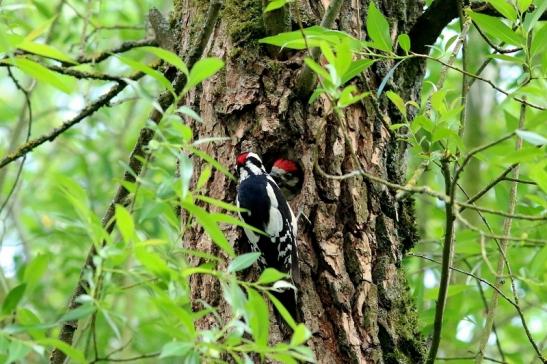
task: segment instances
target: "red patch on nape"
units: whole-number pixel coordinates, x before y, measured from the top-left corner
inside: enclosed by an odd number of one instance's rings
[[[286,159],[280,159],[276,160],[273,166],[284,170],[287,172],[293,173],[297,171],[298,171],[299,167],[298,166],[294,161]]]
[[[237,157],[236,162],[238,166],[243,166],[245,163],[247,159],[249,152],[244,152],[246,153],[242,153]]]

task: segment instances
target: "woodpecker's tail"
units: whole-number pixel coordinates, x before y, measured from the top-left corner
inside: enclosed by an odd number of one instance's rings
[[[292,289],[287,289],[282,292],[273,292],[272,294],[280,301],[290,314],[295,321],[298,322],[300,321],[300,311],[297,304],[297,292]],[[283,322],[285,325],[285,321],[279,312],[276,307],[275,312],[278,323]]]

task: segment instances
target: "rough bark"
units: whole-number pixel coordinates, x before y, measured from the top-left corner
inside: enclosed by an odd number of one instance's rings
[[[298,240],[302,280],[300,295],[305,323],[314,334],[309,343],[320,363],[418,363],[423,361],[423,343],[418,333],[415,314],[401,266],[402,254],[416,242],[412,201],[396,202],[395,192],[359,177],[338,181],[323,178],[313,168],[315,158],[327,173],[339,175],[355,169],[342,133],[335,119],[330,115],[328,102],[323,98],[311,105],[296,98],[294,81],[302,64],[302,53],[285,54],[282,61],[272,58],[269,52],[256,41],[265,35],[261,10],[262,0],[225,0],[222,12],[208,49],[208,54],[225,60],[226,68],[184,101],[200,112],[205,123],[195,125],[195,137],[230,137],[231,141],[221,144],[209,145],[203,148],[225,165],[234,165],[235,156],[250,145],[270,164],[275,157],[285,156],[300,161],[305,172],[305,181],[301,193],[291,204],[295,211],[302,210],[312,223],[300,220]],[[385,119],[392,123],[400,122],[400,114],[384,100],[376,107],[370,100],[345,110],[350,139],[359,159],[368,171],[387,180],[401,183],[404,172],[404,146],[396,141],[385,126]],[[177,30],[178,50],[184,54],[192,34],[197,30],[207,7],[206,1],[178,0],[171,20]],[[419,1],[384,0],[376,3],[390,21],[394,34],[408,31],[421,13],[423,4]],[[418,100],[424,66],[417,61],[401,64],[388,86],[406,99]],[[352,0],[344,3],[335,27],[357,36],[364,36],[368,1]],[[219,283],[204,276],[198,276],[192,281],[194,298],[223,306]],[[206,187],[208,194],[218,199],[234,202],[237,185],[216,171]],[[319,23],[328,1],[307,0],[298,2],[305,26]],[[394,63],[386,62],[377,65],[356,82],[359,88],[375,90]],[[221,254],[202,230],[191,227],[183,238],[184,243],[192,248]],[[226,236],[237,246],[242,234],[237,228],[225,227]],[[201,164],[196,159],[195,170],[198,176]],[[279,339],[279,333],[274,330],[273,339]],[[202,321],[204,328],[212,322]]]

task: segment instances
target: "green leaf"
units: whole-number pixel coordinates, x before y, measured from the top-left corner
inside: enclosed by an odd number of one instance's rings
[[[488,4],[489,3],[501,14],[506,18],[514,22],[517,19],[518,15],[516,10],[513,6],[513,5],[509,3],[505,0],[488,0]]]
[[[292,355],[300,361],[309,362],[315,363],[316,361],[313,351],[309,347],[301,345],[296,347],[295,348],[294,346]]]
[[[94,312],[96,311],[96,307],[94,305],[90,304],[84,304],[74,309],[69,311],[62,316],[62,317],[58,320],[62,322],[76,320],[86,317],[90,315]]]
[[[359,75],[365,70],[369,68],[376,61],[366,59],[363,59],[352,62],[351,64],[347,71],[342,75],[341,79],[341,83],[344,84],[351,80],[355,77]]]
[[[530,52],[533,57],[537,55],[539,56],[544,54],[547,49],[547,24],[543,24],[538,26],[534,32],[530,49]]]
[[[12,338],[9,347],[9,354],[7,359],[4,363],[13,363],[18,362],[28,354],[31,350],[31,346],[23,341]],[[4,350],[0,350],[1,353]]]
[[[252,231],[258,234],[268,236],[265,232],[257,228],[250,225],[239,219],[229,215],[221,213],[210,213],[210,216],[217,222],[225,223],[237,226],[239,226]]]
[[[185,209],[196,218],[198,222],[205,230],[211,238],[216,245],[218,246],[230,256],[232,257],[236,255],[232,247],[229,243],[224,234],[220,229],[216,221],[212,218],[208,212],[192,203],[186,201],[181,203],[183,208]]]
[[[337,107],[342,108],[346,107],[359,101],[364,98],[370,94],[369,92],[366,92],[359,94],[354,95],[353,92],[357,91],[357,89],[354,85],[350,85],[346,87],[345,87],[340,94],[339,99],[337,105]]]
[[[530,169],[529,176],[533,181],[537,183],[539,187],[543,190],[543,192],[547,193],[547,171],[545,170],[545,166],[547,162],[542,162],[544,163],[538,163],[530,166]]]
[[[275,282],[288,276],[286,274],[279,271],[274,268],[269,267],[265,269],[264,270],[257,281],[258,284],[264,285]]]
[[[402,50],[406,52],[407,53],[410,51],[411,47],[411,42],[410,37],[406,34],[400,34],[397,41]]]
[[[226,302],[230,305],[233,312],[237,315],[245,312],[246,296],[242,289],[240,287],[235,279],[234,279],[227,283],[221,282],[223,296]]]
[[[45,254],[39,254],[26,265],[24,276],[24,280],[27,285],[28,292],[31,292],[42,277],[47,268],[50,257]]]
[[[377,8],[372,0],[369,5],[366,22],[366,26],[368,35],[372,40],[374,44],[373,45],[377,48],[384,51],[389,52],[392,50],[392,43],[391,39],[390,34],[389,24],[383,14]]]
[[[485,56],[488,58],[496,59],[507,62],[514,63],[519,65],[523,65],[525,62],[521,55],[517,55],[513,56],[504,54],[489,54]]]
[[[203,58],[196,62],[190,71],[187,82],[183,91],[183,94],[190,89],[216,73],[224,66],[224,62],[218,58]]]
[[[498,18],[487,15],[471,12],[470,11],[470,16],[483,31],[487,33],[491,36],[501,40],[509,44],[520,46],[524,45],[525,41],[522,35],[515,33],[511,28],[506,25]]]
[[[290,32],[286,32],[260,39],[259,42],[262,43],[274,45],[282,48],[301,49],[306,49],[306,47],[318,47],[322,42],[326,42],[331,45],[335,46],[346,40],[352,49],[355,50],[362,48],[364,42],[352,37],[348,34],[344,32],[329,29],[319,26],[314,26],[307,28]],[[304,40],[302,33],[306,36],[306,43]]]
[[[397,38],[397,42],[403,51],[408,54],[408,53],[410,50],[410,37],[407,35],[409,34],[399,34],[399,36]]]
[[[87,363],[84,355],[81,351],[62,341],[54,338],[46,338],[44,339],[40,339],[36,341],[36,343],[47,346],[51,346],[56,348],[60,350],[73,360],[79,363]]]
[[[227,271],[231,273],[237,272],[245,269],[249,267],[261,257],[261,252],[251,252],[238,256],[233,260],[232,260],[228,266]]]
[[[3,63],[7,63],[15,66],[25,73],[39,81],[46,83],[54,87],[67,94],[70,94],[73,90],[72,83],[67,81],[67,78],[56,73],[50,70],[38,63],[22,57],[18,57],[14,58],[10,58],[2,60]]]
[[[269,313],[267,304],[260,293],[253,289],[247,289],[248,296],[248,300],[245,306],[246,319],[256,344],[260,347],[267,347],[269,332],[269,320],[268,313]]]
[[[169,277],[169,269],[166,262],[157,254],[151,251],[149,251],[143,246],[137,246],[135,249],[135,255],[137,259],[146,269],[154,274],[159,277],[167,280]]]
[[[447,297],[451,297],[456,296],[464,292],[472,290],[474,287],[464,284],[451,284],[448,289]],[[430,300],[435,299],[437,298],[439,289],[438,287],[434,287],[436,288],[429,289],[424,296],[425,298]]]
[[[352,63],[353,57],[350,47],[347,40],[345,40],[335,47],[336,53],[336,57],[334,63],[333,63],[339,76],[344,75],[349,69]]]
[[[327,71],[311,58],[307,56],[304,60],[305,64],[313,71],[324,80],[333,83],[333,80],[331,80],[331,77]]]
[[[206,164],[203,168],[199,177],[198,182],[197,180],[195,191],[199,190],[205,186],[209,180],[212,174],[212,167],[210,164]],[[196,196],[196,198],[201,199],[201,194],[200,196]],[[231,206],[233,205],[229,204],[227,204]]]
[[[523,13],[527,11],[532,3],[532,0],[517,0],[517,5],[520,12]]]
[[[516,130],[516,134],[522,139],[534,145],[539,146],[546,145],[547,143],[547,138],[546,138],[539,134],[534,132],[522,130]]]
[[[32,42],[32,41],[26,39],[17,45],[17,48],[21,49],[34,54],[58,60],[69,63],[76,64],[77,62],[68,55],[61,51],[53,47],[46,44]]]
[[[193,165],[192,161],[185,153],[181,152],[178,157],[180,169],[181,193],[181,199],[185,199],[190,187],[190,182],[193,175]]]
[[[125,242],[129,242],[132,241],[135,235],[135,227],[134,223],[133,218],[127,209],[123,205],[116,204],[115,209],[115,216],[118,228]]]
[[[275,307],[281,316],[289,326],[291,329],[295,330],[297,325],[291,315],[281,302],[271,293],[267,292],[268,297]]]
[[[389,80],[393,75],[396,69],[404,60],[405,59],[402,59],[392,67],[391,67],[382,80],[382,81],[377,91],[377,97],[380,97],[381,94],[386,85]]]
[[[160,72],[152,68],[147,65],[134,60],[128,57],[124,56],[118,55],[118,59],[133,69],[142,72],[147,75],[153,78],[166,89],[173,93],[174,91],[173,87],[170,81]]]
[[[210,164],[219,171],[225,175],[232,180],[236,181],[236,179],[233,175],[227,168],[217,161],[215,159],[205,152],[197,148],[190,146],[185,147],[194,154],[196,155]]]
[[[306,327],[304,324],[298,324],[295,329],[293,335],[292,334],[290,345],[292,346],[296,346],[304,343],[311,337],[311,333]]]
[[[190,117],[191,118],[201,123],[203,122],[203,121],[199,115],[193,110],[189,107],[187,106],[181,106],[181,107],[177,109],[177,112]]]
[[[23,297],[26,289],[26,282],[18,285],[11,289],[5,298],[2,307],[2,313],[7,314],[11,313],[17,306]]]
[[[298,364],[298,361],[291,356],[290,354],[282,353],[274,353],[269,355],[270,358],[275,360],[275,362],[277,362],[285,364]]]
[[[162,48],[156,47],[142,47],[141,49],[153,54],[159,58],[160,58],[174,66],[187,75],[189,74],[188,68],[181,58],[176,54],[168,50]]]
[[[529,31],[535,27],[535,25],[540,18],[547,10],[547,0],[540,0],[534,11],[530,14],[530,13],[526,14],[524,22],[524,25],[525,29]]]
[[[402,115],[406,118],[407,117],[406,110],[406,106],[403,99],[396,93],[390,90],[386,92],[386,95],[390,100],[397,108]]]
[[[186,355],[193,347],[195,343],[189,342],[185,342],[173,341],[175,342],[170,342],[164,345],[161,351],[159,358],[174,357],[182,357]]]
[[[196,195],[195,198],[199,200],[201,200],[210,204],[221,208],[229,211],[240,212],[247,211],[244,209],[240,208],[235,205],[216,199],[203,195]]]
[[[293,0],[274,0],[270,1],[264,10],[264,14],[265,13],[278,9],[282,7],[286,4],[292,1]]]

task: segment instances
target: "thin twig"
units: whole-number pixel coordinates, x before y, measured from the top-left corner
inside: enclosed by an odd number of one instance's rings
[[[477,154],[483,151],[503,142],[513,137],[516,134],[513,132],[497,139],[491,142],[479,146],[474,148],[466,154],[462,162],[458,168],[455,173],[455,177],[458,178],[463,171],[467,164],[471,159],[473,157]]]
[[[466,356],[462,356],[460,357],[437,357],[436,360],[443,361],[449,361],[456,360],[460,361],[463,360],[467,360],[471,361],[475,359],[475,356],[470,356],[464,357]],[[493,358],[487,357],[483,357],[484,360],[496,363],[507,364],[509,363],[505,361],[501,361]]]
[[[459,222],[466,226],[469,229],[485,236],[485,237],[497,240],[506,239],[510,241],[521,242],[526,242],[541,245],[547,245],[547,240],[541,239],[534,239],[523,237],[499,235],[495,234],[486,233],[479,228],[473,225],[467,220],[458,212],[456,216]]]
[[[468,276],[473,278],[478,281],[485,284],[498,292],[502,298],[504,298],[507,302],[513,306],[516,306],[515,303],[498,288],[493,284],[479,276],[467,271],[457,268],[453,266],[450,266],[450,269],[454,271]],[[407,255],[417,257],[440,265],[443,263],[441,262],[423,255],[418,254],[414,253],[410,253]]]
[[[476,23],[477,22],[473,21],[473,25],[477,30],[480,35],[491,48],[496,52],[501,54],[505,54],[518,52],[523,50],[523,48],[521,47],[514,48],[508,49],[504,49],[497,46],[492,42],[482,30]]]
[[[467,120],[467,97],[469,88],[468,85],[468,76],[462,73],[461,90],[461,95],[460,104],[462,107],[460,114],[460,123],[458,133],[459,137],[463,137],[466,124]],[[470,21],[466,17],[464,11],[464,7],[463,0],[458,1],[458,10],[460,21],[460,27],[465,30],[465,35],[462,41],[462,68],[465,72],[468,68],[467,47],[467,37],[468,27],[466,30],[465,26],[469,27],[468,22]]]
[[[523,98],[521,98],[514,96],[509,92],[503,89],[496,85],[493,81],[461,69],[455,66],[449,64],[439,58],[430,56],[424,54],[412,53],[415,57],[429,59],[437,62],[449,68],[476,79],[486,83],[487,84],[497,91],[509,97],[518,102],[535,109],[542,110],[546,110],[546,108],[529,102]]]
[[[22,145],[13,152],[8,154],[0,160],[0,169],[23,156],[48,141],[52,141],[67,130],[81,121],[94,113],[102,107],[109,105],[110,101],[124,90],[127,85],[128,84],[124,81],[115,85],[106,93],[101,96],[94,102],[88,105],[76,116],[62,123],[59,127],[55,128],[48,133],[29,141]],[[137,72],[130,77],[130,79],[135,81],[141,78],[145,75],[143,72]]]
[[[529,331],[523,315],[518,304],[518,296],[515,289],[514,282],[506,256],[508,241],[507,239],[501,239],[500,244],[500,254],[496,271],[496,280],[495,284],[498,288],[502,286],[505,280],[502,276],[506,265],[509,271],[509,277],[512,283],[512,289],[514,294],[516,307],[520,317],[527,336],[538,356],[544,361],[540,349],[538,348]],[[483,358],[484,353],[490,334],[494,320],[494,316],[498,303],[498,295],[495,291],[492,296],[488,307],[485,324],[480,337],[478,351],[475,363],[480,364]],[[508,213],[513,214],[515,210],[517,201],[517,196],[518,182],[514,181],[511,185],[509,200]],[[503,235],[506,236],[510,235],[513,220],[509,216],[504,220]],[[524,128],[526,106],[523,104],[520,109],[519,128]],[[514,179],[519,179],[520,165],[517,164],[513,172]],[[515,150],[517,152],[522,149],[522,138],[517,138]]]
[[[467,204],[471,204],[478,200],[479,199],[485,194],[489,191],[501,181],[504,179],[507,174],[508,174],[515,168],[516,164],[513,164],[507,168],[497,177],[481,190],[478,192],[473,196],[466,201]],[[466,208],[461,206],[460,211],[461,213]]]
[[[502,180],[506,181],[515,182],[520,184],[524,184],[537,185],[537,183],[533,181],[524,180],[516,178],[506,177],[505,176]]]
[[[31,93],[23,87],[11,72],[11,67],[7,68],[9,76],[15,85],[17,89],[23,93],[25,100],[26,107],[28,111],[28,120],[27,133],[25,139],[25,143],[27,143],[31,137],[33,117],[31,99],[30,100]],[[5,207],[7,205],[17,186],[23,169],[24,164],[26,160],[26,155],[22,160],[18,168],[15,179],[12,186],[0,208],[0,215]]]
[[[322,176],[328,179],[339,180],[344,180],[358,176],[362,176],[372,181],[384,185],[389,188],[402,191],[413,194],[425,194],[436,198],[446,203],[452,203],[450,197],[445,194],[436,191],[427,186],[420,186],[402,185],[394,183],[373,175],[362,170],[355,170],[342,175],[332,175],[325,172],[316,161],[314,165],[315,170]],[[504,211],[491,209],[485,207],[477,206],[467,202],[462,202],[455,200],[453,204],[462,208],[460,210],[467,208],[482,212],[515,219],[534,221],[542,221],[547,220],[547,216],[540,216],[520,214],[510,214]]]
[[[115,76],[104,74],[95,73],[77,70],[54,65],[43,65],[47,68],[55,72],[62,74],[68,75],[74,77],[78,79],[90,79],[108,81],[112,81],[120,83],[125,82],[122,77]]]
[[[495,323],[493,323],[492,328],[492,330],[495,336],[496,342],[496,346],[501,357],[501,361],[505,361],[505,354],[501,346],[501,343],[498,331]],[[487,310],[488,306],[488,302],[483,288],[479,280],[476,280],[476,284],[479,291],[480,296],[484,306],[485,310]],[[472,266],[468,261],[468,260],[464,258],[463,261],[466,265],[472,272],[473,268]]]
[[[445,235],[443,247],[441,270],[441,275],[435,313],[431,343],[426,362],[428,364],[434,364],[439,346],[440,345],[444,314],[446,303],[452,263],[454,252],[455,228],[455,215],[457,211],[456,206],[452,203],[446,203],[445,208]],[[445,158],[442,162],[442,172],[444,180],[446,193],[453,197],[455,193],[456,176],[452,179],[449,166],[449,160]]]
[[[92,63],[98,63],[110,57],[111,55],[125,52],[135,48],[150,46],[155,46],[158,44],[154,38],[147,38],[145,39],[124,42],[120,45],[112,49],[104,51],[92,56],[87,56],[83,55],[76,58],[76,62],[79,64]],[[73,64],[68,66],[74,66]]]
[[[90,363],[105,362],[124,362],[135,361],[149,358],[153,358],[157,357],[162,353],[157,353],[145,354],[138,356],[126,358],[118,358],[120,359],[107,357],[103,358],[97,358]]]

